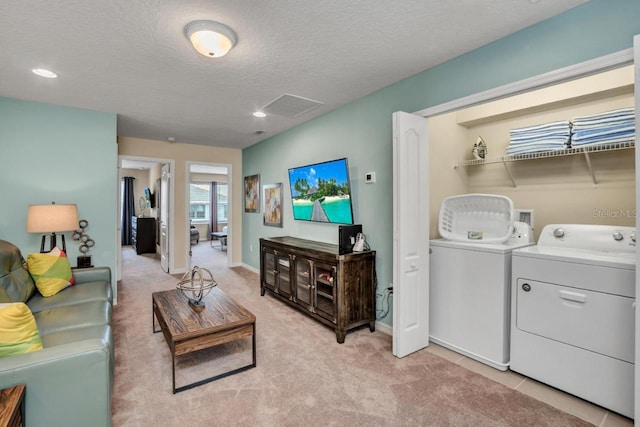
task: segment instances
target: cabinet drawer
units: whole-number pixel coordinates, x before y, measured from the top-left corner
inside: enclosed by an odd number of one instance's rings
[[[516,327],[520,330],[545,337],[577,347],[632,363],[634,362],[634,345],[635,299],[577,288],[518,278],[516,286]]]

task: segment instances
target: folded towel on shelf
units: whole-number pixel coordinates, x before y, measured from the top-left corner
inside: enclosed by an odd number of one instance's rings
[[[574,125],[577,123],[610,119],[631,117],[635,117],[635,108],[630,106],[629,108],[625,108],[584,116],[578,116],[574,117],[571,121]]]
[[[589,139],[600,138],[610,136],[635,135],[635,124],[626,126],[620,127],[615,126],[603,128],[587,129],[581,131],[575,132],[572,138],[573,142]]]
[[[571,123],[568,121],[557,121],[532,126],[510,129],[510,143],[506,151],[508,155],[535,153],[565,149],[569,146],[571,133]]]
[[[635,140],[635,108],[631,107],[604,112],[586,116],[581,116],[573,118],[573,123],[571,141],[572,147],[581,147],[612,144],[633,141]]]
[[[590,139],[586,139],[578,141],[572,143],[572,147],[577,147],[599,145],[615,144],[618,143],[633,142],[635,139],[635,134],[626,134],[628,135],[613,136],[609,136]]]
[[[548,151],[563,150],[567,148],[564,142],[558,141],[554,142],[540,142],[523,144],[509,145],[506,151],[508,155],[530,153],[543,152]]]
[[[605,128],[613,126],[624,126],[635,123],[635,117],[628,117],[623,119],[610,119],[594,121],[586,122],[581,122],[574,124],[572,129],[574,132],[583,130],[588,129],[592,129]]]
[[[524,134],[542,132],[560,130],[570,129],[571,123],[568,121],[557,121],[555,122],[545,123],[537,125],[519,128],[511,129],[510,132],[512,135],[517,134]]]

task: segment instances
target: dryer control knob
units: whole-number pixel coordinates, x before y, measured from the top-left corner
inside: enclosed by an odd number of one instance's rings
[[[631,232],[630,239],[633,241],[631,242],[636,242],[636,236],[634,231],[632,234]]]
[[[613,233],[613,236],[614,240],[619,241],[623,240],[624,237],[622,233],[618,231],[617,231]]]
[[[554,237],[559,238],[564,237],[565,233],[564,229],[560,228],[555,228],[553,232]]]

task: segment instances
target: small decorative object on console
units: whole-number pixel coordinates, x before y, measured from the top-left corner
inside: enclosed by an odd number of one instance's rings
[[[176,286],[183,294],[189,300],[189,304],[195,308],[204,308],[205,304],[202,300],[218,283],[213,279],[212,274],[209,270],[195,266],[192,269],[184,274],[181,280]]]
[[[75,230],[72,234],[72,239],[81,243],[79,250],[83,255],[77,257],[77,268],[88,268],[93,266],[91,262],[91,255],[87,255],[91,248],[95,246],[95,241],[86,233],[86,229],[88,226],[88,220],[83,219],[79,221],[79,229]]]

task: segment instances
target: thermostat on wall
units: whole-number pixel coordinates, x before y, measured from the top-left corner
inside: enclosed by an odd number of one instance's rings
[[[365,174],[365,183],[375,183],[376,181],[376,177],[375,172],[369,172]]]

